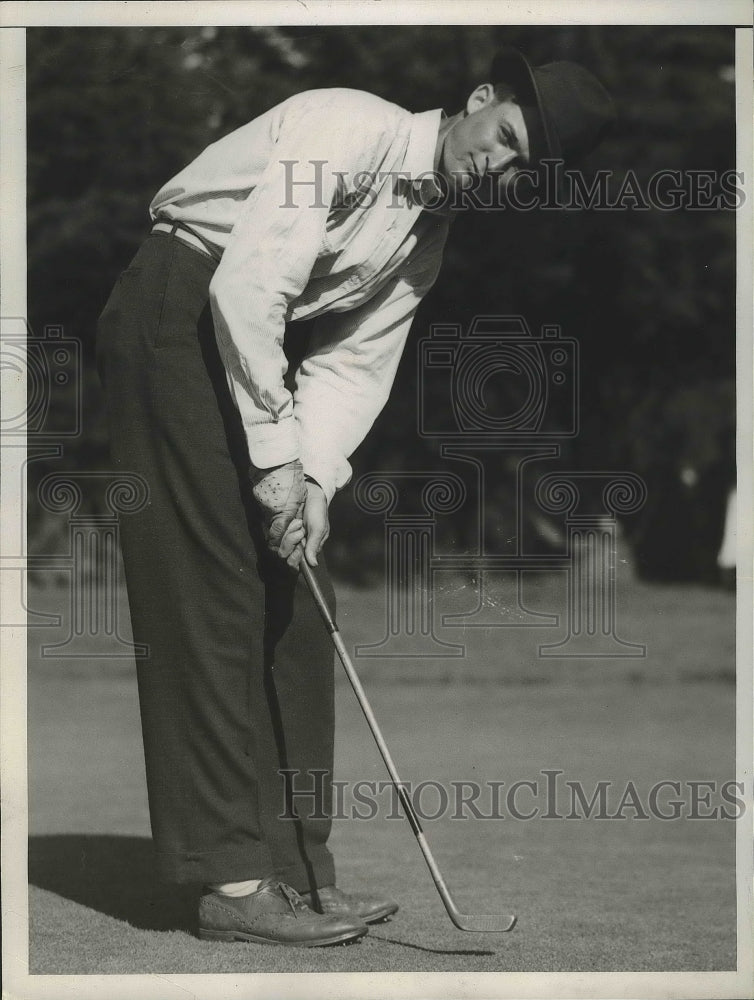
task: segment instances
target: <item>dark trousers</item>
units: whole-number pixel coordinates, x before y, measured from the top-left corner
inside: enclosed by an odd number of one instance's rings
[[[148,646],[148,656],[137,664],[150,814],[160,877],[176,882],[223,882],[275,875],[301,891],[334,882],[334,863],[326,844],[330,830],[334,706],[332,646],[302,578],[265,549],[248,483],[248,455],[243,430],[217,350],[207,295],[214,262],[172,235],[150,235],[119,279],[99,321],[96,361],[106,393],[114,468],[139,474],[148,486],[149,501],[141,511],[121,517],[121,539],[134,639]],[[335,598],[321,559],[318,574],[330,601]],[[315,787],[323,790],[317,802],[292,793]],[[284,772],[300,772],[292,782]]]

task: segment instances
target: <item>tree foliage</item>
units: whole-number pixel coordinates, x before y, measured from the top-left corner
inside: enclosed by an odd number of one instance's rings
[[[336,26],[324,28],[282,26],[233,28],[37,28],[27,33],[29,319],[35,331],[57,324],[85,344],[86,434],[65,452],[69,465],[107,467],[106,434],[92,348],[96,321],[118,272],[125,267],[148,228],[147,206],[158,187],[209,143],[300,89],[345,85],[372,91],[415,112],[437,106],[453,114],[486,73],[497,45],[516,44],[537,64],[562,58],[580,61],[599,76],[614,96],[619,112],[619,127],[583,167],[587,173],[610,169],[610,191],[616,195],[629,170],[644,186],[657,170],[731,170],[735,155],[733,30],[723,27]],[[354,458],[355,475],[374,468],[437,468],[437,449],[409,429],[416,426],[416,342],[433,322],[468,324],[477,314],[524,314],[532,327],[554,322],[581,344],[581,431],[565,455],[572,468],[631,469],[647,478],[651,501],[632,529],[639,566],[649,575],[663,575],[650,558],[660,536],[671,546],[665,563],[674,565],[691,521],[707,526],[703,563],[682,571],[694,577],[709,572],[725,490],[733,478],[735,346],[735,215],[732,211],[648,210],[464,214],[454,225],[441,280],[423,303],[390,400],[373,433]],[[334,555],[374,527],[340,497],[333,508],[343,528],[333,534]],[[669,520],[657,515],[662,495],[683,495],[694,518]],[[510,504],[510,472],[502,463],[493,487],[501,518]],[[688,467],[706,488],[690,491],[681,485]]]

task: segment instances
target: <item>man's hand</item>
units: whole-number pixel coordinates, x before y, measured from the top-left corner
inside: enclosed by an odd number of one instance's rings
[[[301,524],[300,518],[306,499],[306,486],[301,462],[296,460],[274,468],[251,470],[252,492],[259,506],[263,520],[265,538],[270,549],[285,558],[280,548],[294,520]]]
[[[317,566],[317,556],[329,534],[329,524],[327,500],[321,486],[308,479],[306,485],[307,494],[302,518],[294,518],[290,523],[280,543],[278,553],[293,568],[298,568],[304,553],[309,566]]]

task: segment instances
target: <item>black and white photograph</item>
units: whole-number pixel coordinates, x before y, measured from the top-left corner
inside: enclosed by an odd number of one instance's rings
[[[752,880],[752,10],[739,0],[643,3],[272,0],[260,3],[6,3],[0,13],[2,496],[2,867],[4,995],[15,1000],[70,997],[243,998],[746,998],[754,995]]]

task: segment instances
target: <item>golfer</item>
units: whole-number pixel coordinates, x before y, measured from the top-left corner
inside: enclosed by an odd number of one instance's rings
[[[386,402],[417,306],[438,276],[449,224],[465,190],[505,196],[519,171],[535,167],[547,156],[569,160],[595,146],[614,115],[608,94],[585,69],[565,61],[534,68],[514,49],[497,54],[489,78],[471,93],[463,110],[448,117],[440,109],[414,114],[368,93],[342,88],[299,93],[213,144],[161,189],[150,206],[152,231],[118,281],[100,319],[97,363],[106,392],[113,461],[118,469],[141,474],[150,492],[145,509],[122,520],[121,538],[134,638],[150,651],[137,665],[150,815],[160,878],[205,886],[199,902],[199,933],[202,938],[313,946],[355,940],[399,908],[387,898],[339,888],[329,848],[334,709],[332,645],[297,567],[302,556],[314,567],[331,606],[335,601],[320,552],[328,534],[328,504],[352,474],[348,461]],[[317,317],[311,344],[298,369],[289,372],[284,349],[286,322]],[[285,771],[315,793],[297,819]]]

